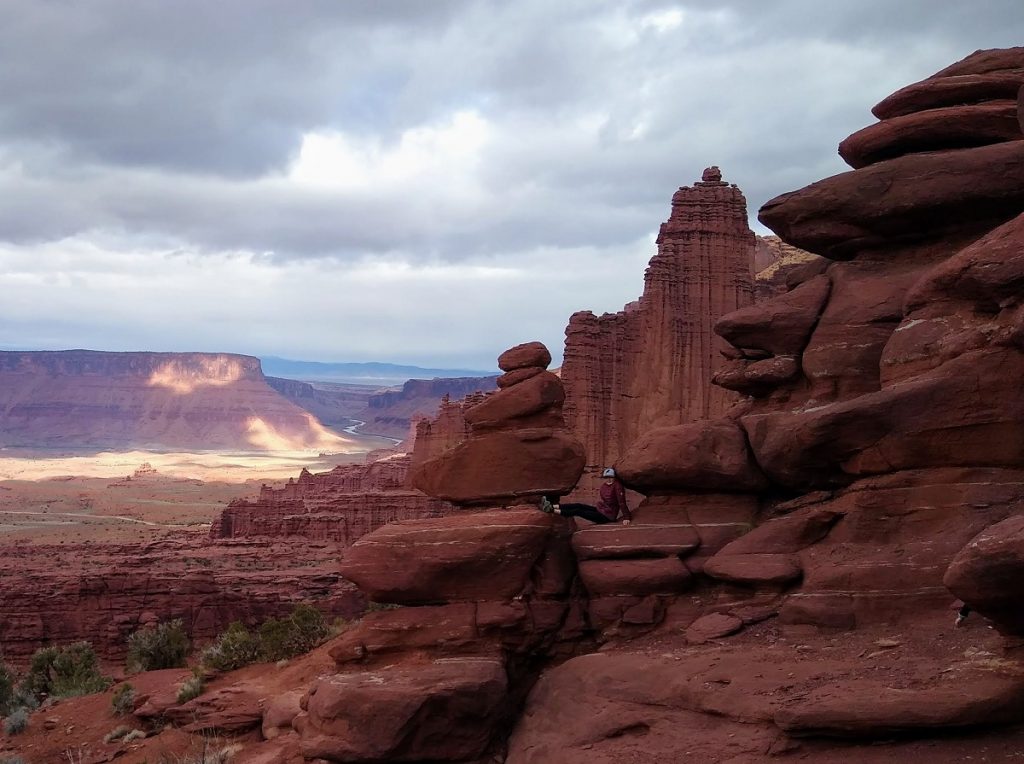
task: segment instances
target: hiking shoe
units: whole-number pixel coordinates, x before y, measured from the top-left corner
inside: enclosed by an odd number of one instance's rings
[[[546,496],[542,496],[539,501],[538,507],[541,511],[549,514],[554,512],[554,507],[553,505]]]

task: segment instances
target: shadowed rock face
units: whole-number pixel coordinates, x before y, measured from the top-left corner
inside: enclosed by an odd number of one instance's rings
[[[0,445],[35,447],[156,447],[201,450],[225,448],[249,450],[344,449],[348,440],[327,431],[312,415],[290,402],[267,383],[257,358],[226,354],[178,353],[111,353],[75,350],[55,352],[0,352]]]
[[[624,456],[622,473],[632,486],[651,495],[717,490],[748,490],[765,498],[806,495],[798,514],[762,512],[758,529],[720,549],[703,569],[712,578],[774,590],[789,581],[780,611],[783,621],[849,628],[947,606],[950,599],[942,574],[960,548],[986,527],[1021,512],[1024,459],[1024,402],[1019,385],[1024,369],[1024,140],[1007,94],[1010,83],[1024,84],[1024,48],[998,54],[983,53],[889,98],[878,108],[883,120],[845,140],[841,152],[857,169],[771,200],[759,214],[787,242],[836,260],[822,272],[770,301],[723,316],[715,328],[732,346],[730,363],[714,381],[750,396],[718,422],[701,425],[708,433],[735,422],[745,435],[729,443],[689,438],[705,447],[686,449],[664,431],[652,431]],[[986,550],[1003,560],[1017,533],[1005,525],[1008,541],[975,542],[948,579],[968,602],[977,600],[1007,633],[1021,630],[1001,596],[977,582]],[[828,518],[809,536],[799,518]],[[750,488],[743,469],[753,470],[766,481]]]

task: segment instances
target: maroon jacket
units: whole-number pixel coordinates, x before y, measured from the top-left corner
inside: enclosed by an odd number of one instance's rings
[[[600,487],[597,508],[601,513],[613,521],[620,519],[633,520],[627,504],[624,487],[616,478],[612,483],[602,482]]]

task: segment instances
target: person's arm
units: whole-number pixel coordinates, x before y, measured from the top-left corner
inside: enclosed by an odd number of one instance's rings
[[[619,506],[622,521],[628,523],[632,521],[632,516],[628,506],[624,487],[622,483],[616,480],[616,490],[617,502]]]

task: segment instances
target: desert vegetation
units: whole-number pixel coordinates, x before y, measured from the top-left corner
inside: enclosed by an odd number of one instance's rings
[[[126,660],[126,668],[131,673],[181,667],[185,666],[191,647],[191,643],[184,629],[182,619],[177,619],[159,623],[153,626],[146,626],[132,633],[128,639],[128,652]]]
[[[38,650],[32,656],[27,673],[19,685],[20,699],[37,703],[47,698],[67,698],[101,692],[111,685],[112,680],[102,675],[97,657],[90,643],[82,641],[63,646],[51,646]]]
[[[205,668],[221,671],[234,670],[258,661],[272,662],[287,659],[307,652],[323,642],[332,632],[321,611],[308,604],[300,604],[286,617],[280,619],[270,618],[252,632],[242,622],[235,622],[199,655],[199,663]]]
[[[115,716],[124,716],[132,712],[134,708],[136,697],[136,692],[134,686],[129,683],[124,683],[117,688],[111,700],[111,707]]]

